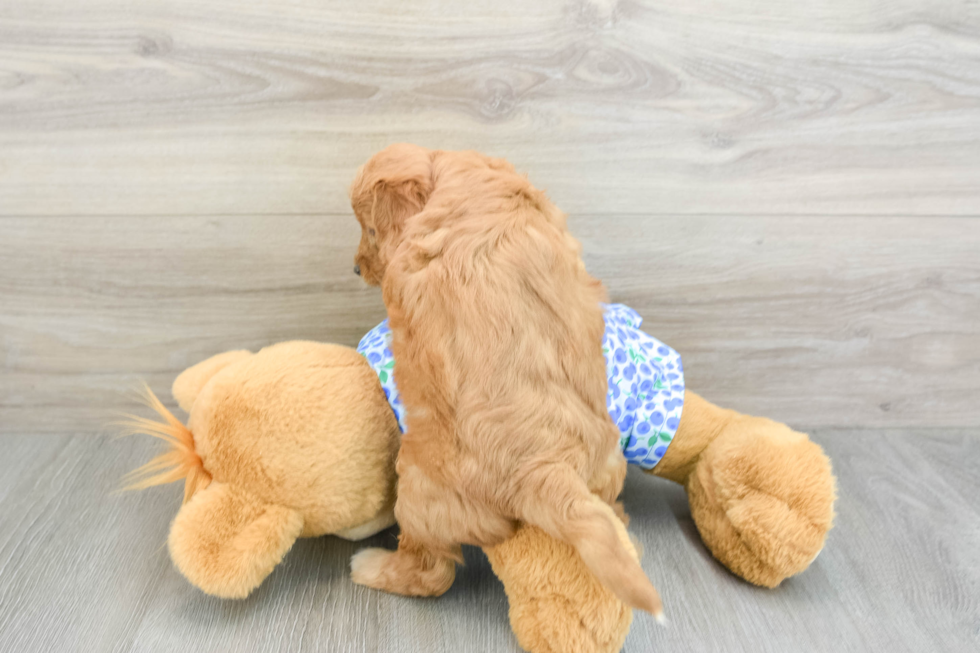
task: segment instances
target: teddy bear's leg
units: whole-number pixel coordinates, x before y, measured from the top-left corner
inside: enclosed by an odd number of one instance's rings
[[[182,410],[189,413],[197,396],[206,383],[215,375],[229,365],[252,355],[250,351],[240,350],[234,350],[215,355],[185,370],[174,380],[171,391],[172,395]]]
[[[741,417],[706,448],[687,484],[692,515],[707,546],[728,568],[756,585],[774,587],[786,578],[806,569],[822,548],[833,518],[834,484],[830,463],[818,445],[784,425],[761,418]]]
[[[207,593],[224,598],[245,598],[262,582],[280,562],[302,531],[303,519],[297,512],[281,506],[264,504],[224,483],[212,482],[207,488],[196,493],[179,511],[172,524],[168,544],[171,556],[176,566],[189,581]]]
[[[832,523],[835,488],[830,462],[820,447],[803,434],[771,420],[743,415],[716,407],[689,391],[679,429],[664,458],[651,472],[686,485],[693,519],[707,547],[730,570],[757,585],[774,587],[786,578],[804,570],[821,550]]]
[[[571,546],[553,538],[537,527],[524,525],[510,538],[498,545],[484,549],[496,574],[502,582],[509,600],[511,625],[521,647],[532,653],[617,653],[622,647],[632,621],[632,610],[599,582]],[[616,526],[621,540],[635,558],[636,552],[622,524]]]

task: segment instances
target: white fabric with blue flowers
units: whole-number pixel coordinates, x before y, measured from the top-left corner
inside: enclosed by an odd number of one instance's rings
[[[604,305],[605,332],[603,342],[609,384],[607,407],[620,432],[620,442],[628,462],[650,470],[661,460],[674,436],[679,425],[684,398],[683,368],[679,354],[655,338],[639,330],[642,319],[636,311],[622,304]],[[390,347],[392,336],[387,319],[362,337],[357,349],[377,373],[387,398],[395,414],[401,431],[405,432],[405,410],[393,378],[394,358]]]
[[[609,385],[607,403],[612,419],[619,427],[622,447],[628,462],[650,470],[660,461],[673,438],[679,425],[684,399],[683,369],[679,353],[639,329],[642,319],[636,311],[622,304],[604,305],[605,331],[603,350],[606,360]]]

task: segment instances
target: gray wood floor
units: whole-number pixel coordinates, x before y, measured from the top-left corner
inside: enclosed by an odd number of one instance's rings
[[[352,585],[347,577],[349,557],[360,545],[330,537],[299,541],[278,570],[246,601],[220,601],[192,589],[171,565],[164,546],[168,524],[180,503],[178,487],[135,493],[112,494],[120,476],[146,458],[153,446],[144,441],[79,435],[7,436],[0,440],[0,649],[7,651],[334,651],[397,652],[518,651],[508,625],[505,595],[481,551],[472,548],[453,588],[440,599],[420,600],[390,596]],[[833,459],[841,486],[836,525],[823,552],[808,571],[773,590],[755,588],[730,575],[712,559],[699,540],[681,487],[631,471],[625,493],[626,505],[645,551],[643,566],[664,594],[670,621],[668,630],[638,614],[624,651],[915,651],[970,652],[980,645],[980,433],[976,430],[830,430],[813,433]],[[386,530],[368,543],[393,546],[395,533]]]
[[[244,603],[212,600],[191,589],[172,568],[162,547],[178,489],[113,495],[119,476],[149,457],[148,443],[110,440],[105,427],[144,378],[162,396],[181,369],[219,351],[301,337],[352,344],[384,315],[380,297],[350,273],[358,232],[345,197],[355,166],[392,141],[481,150],[509,158],[568,212],[591,271],[606,282],[611,297],[640,309],[650,330],[683,354],[690,386],[716,402],[809,429],[833,458],[841,489],[837,527],[811,570],[772,592],[749,587],[718,568],[699,543],[679,488],[631,474],[626,496],[647,569],[665,595],[673,627],[664,632],[638,616],[626,651],[974,651],[980,649],[980,52],[980,5],[974,0],[827,0],[816,3],[774,3],[757,0],[498,0],[492,3],[293,0],[0,1],[0,650],[515,651],[501,588],[477,550],[451,592],[437,601],[411,601],[352,587],[345,566],[355,545],[328,538],[299,543],[265,586]]]

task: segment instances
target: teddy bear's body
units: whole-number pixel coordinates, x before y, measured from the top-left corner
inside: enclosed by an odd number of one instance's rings
[[[165,424],[137,418],[132,430],[153,433],[169,441],[173,448],[143,468],[159,474],[136,484],[136,488],[185,478],[185,502],[173,522],[168,543],[175,565],[195,586],[221,597],[245,597],[275,568],[297,537],[333,534],[357,540],[392,525],[399,427],[376,373],[365,358],[347,347],[309,342],[286,342],[256,352],[237,351],[220,354],[187,369],[173,383],[173,396],[189,416],[186,428],[151,395],[150,402],[165,419]],[[686,486],[694,520],[709,550],[732,571],[753,583],[770,587],[807,567],[822,547],[833,517],[834,482],[829,463],[818,445],[782,424],[718,408],[688,390],[676,429],[651,472]],[[595,579],[572,548],[535,528],[522,525],[511,539],[485,550],[510,599],[511,623],[521,645],[534,653],[562,652],[607,653],[620,650],[633,613]],[[625,528],[618,524],[620,539],[633,552]]]

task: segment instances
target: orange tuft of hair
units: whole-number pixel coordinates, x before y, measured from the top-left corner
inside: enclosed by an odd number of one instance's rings
[[[158,421],[133,415],[126,415],[124,420],[117,425],[123,429],[122,436],[141,434],[161,439],[170,444],[168,449],[137,469],[124,476],[125,490],[140,490],[185,479],[184,504],[196,493],[210,485],[211,476],[204,468],[202,460],[195,449],[193,433],[165,407],[148,386],[144,384],[142,401],[164,420]]]

